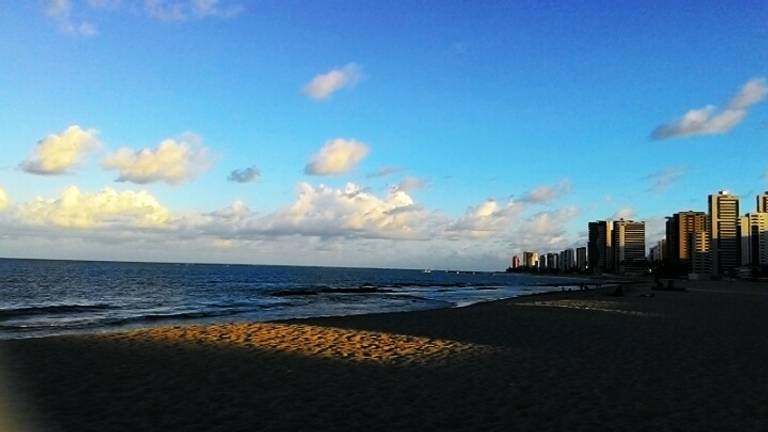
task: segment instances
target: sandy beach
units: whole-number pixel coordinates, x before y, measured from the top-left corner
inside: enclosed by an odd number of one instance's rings
[[[629,287],[621,298],[600,290],[541,295],[475,305],[466,308],[300,320],[286,322],[164,327],[103,335],[70,336],[0,342],[0,428],[4,431],[297,431],[348,430],[393,431],[411,430],[642,431],[765,431],[768,427],[768,338],[765,334],[768,312],[768,285],[742,282],[690,282],[685,292],[651,292],[648,286]]]

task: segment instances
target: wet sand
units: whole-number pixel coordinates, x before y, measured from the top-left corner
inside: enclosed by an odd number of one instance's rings
[[[649,431],[768,430],[768,284],[723,282],[687,283],[687,292],[653,292],[642,286],[626,289],[623,298],[599,290],[533,296],[454,309],[301,320],[278,323],[167,327],[104,335],[73,336],[0,342],[0,428],[4,431],[241,431],[404,430]]]

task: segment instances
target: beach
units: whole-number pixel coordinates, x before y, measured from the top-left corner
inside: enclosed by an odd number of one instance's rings
[[[7,431],[242,431],[403,430],[658,431],[767,430],[768,422],[768,338],[764,335],[768,306],[768,286],[763,282],[678,282],[685,291],[651,291],[650,284],[626,286],[622,297],[612,295],[613,288],[545,294],[478,304],[462,308],[306,319],[266,323],[241,323],[162,327],[106,334],[0,341],[0,426]]]

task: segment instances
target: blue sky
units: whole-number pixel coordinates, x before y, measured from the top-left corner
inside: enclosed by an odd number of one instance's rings
[[[768,105],[763,102],[768,61],[768,4],[742,1],[737,7],[719,2],[588,2],[566,6],[556,2],[342,2],[166,0],[59,0],[22,2],[0,1],[0,187],[8,198],[1,219],[0,256],[17,256],[416,267],[498,268],[523,248],[547,252],[580,243],[587,221],[620,213],[649,221],[649,241],[654,240],[663,216],[682,209],[706,209],[706,195],[725,187],[741,195],[744,211],[752,210],[755,194],[767,188]],[[65,143],[67,129],[76,124],[94,143],[77,151],[77,162],[38,173],[45,156],[37,144],[53,133]],[[187,152],[181,159],[151,161],[154,172],[138,174],[134,154],[155,149],[166,139]],[[335,157],[354,150],[358,156],[320,176],[305,169],[317,157]],[[342,77],[324,97],[313,97],[307,89],[313,79],[336,71]],[[162,215],[153,227],[146,224],[147,203],[127,193],[143,191]],[[245,184],[226,180],[232,170],[252,168],[261,174]],[[62,207],[63,192],[73,185],[80,191],[74,207]],[[98,204],[106,187],[115,190],[117,207]],[[237,219],[220,217],[222,209],[241,208]],[[699,123],[683,125],[682,117],[694,109]],[[108,170],[104,163],[122,148],[128,149]],[[343,194],[350,182],[364,195]],[[650,137],[662,125],[670,125],[665,136]],[[184,173],[168,177],[186,162]],[[386,168],[390,175],[371,175]],[[733,102],[742,95],[748,103]]]

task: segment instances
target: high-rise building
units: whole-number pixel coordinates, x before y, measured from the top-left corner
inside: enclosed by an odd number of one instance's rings
[[[695,232],[692,237],[691,252],[691,261],[689,277],[691,279],[698,279],[712,274],[712,258],[710,244],[710,235],[708,231],[702,231],[700,232]]]
[[[526,251],[523,254],[523,264],[526,268],[533,269],[538,266],[539,257],[538,253]]]
[[[560,267],[565,271],[572,271],[575,267],[575,253],[573,248],[567,248],[562,253],[563,263]]]
[[[645,222],[637,222],[630,220],[621,219],[613,222],[613,238],[612,243],[614,252],[615,266],[621,273],[641,273],[647,270],[647,266],[645,242]]]
[[[750,213],[740,218],[741,259],[740,264],[751,266],[768,266],[768,213]]]
[[[704,212],[688,211],[676,213],[671,217],[667,219],[666,226],[666,241],[665,261],[669,266],[671,270],[679,274],[686,274],[690,272],[690,262],[693,237],[696,232],[707,231],[707,217]]]
[[[611,246],[612,240],[611,232],[612,228],[611,224],[605,221],[597,221],[588,223],[588,262],[590,270],[594,273],[598,273],[609,272],[613,270],[613,251]]]
[[[768,213],[768,191],[766,191],[766,192],[757,196],[757,212],[762,213]]]
[[[718,275],[733,269],[740,265],[739,252],[740,243],[738,238],[739,224],[739,198],[725,191],[721,191],[716,194],[709,195],[709,220],[710,246],[712,257],[712,273]]]
[[[547,269],[550,270],[557,270],[558,268],[558,255],[554,253],[548,253],[546,254],[547,264]]]
[[[520,258],[519,256],[515,255],[512,259],[512,263],[511,267],[514,269],[521,267]]]
[[[582,272],[587,269],[587,247],[580,247],[576,249],[576,269]]]
[[[664,259],[664,253],[666,246],[666,239],[662,239],[657,241],[656,245],[650,248],[649,255],[649,260],[653,263],[661,263]]]

